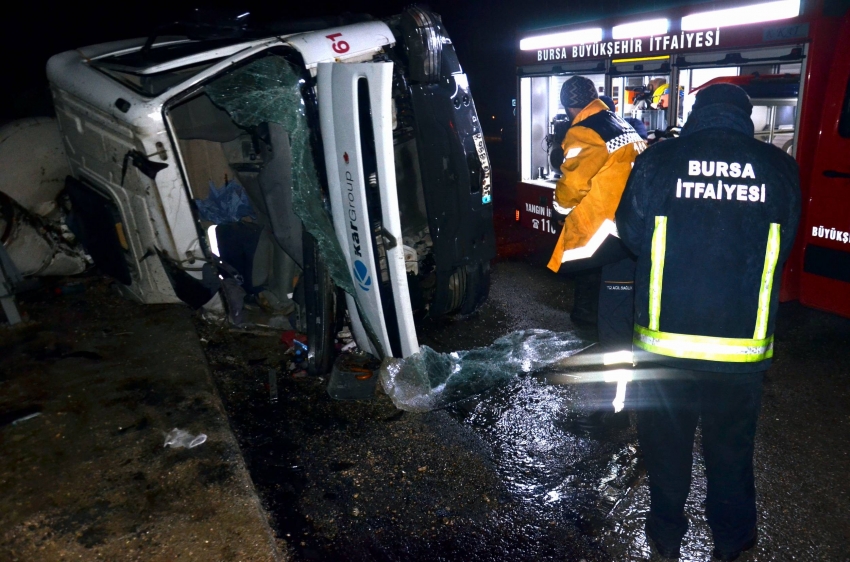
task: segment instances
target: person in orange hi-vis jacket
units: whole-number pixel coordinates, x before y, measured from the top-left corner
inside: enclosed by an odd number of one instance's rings
[[[635,159],[646,147],[645,142],[630,125],[612,111],[599,99],[594,82],[582,76],[573,76],[564,83],[561,92],[561,102],[572,121],[562,144],[565,158],[560,170],[562,175],[556,185],[553,203],[555,211],[565,216],[563,229],[547,267],[556,272],[563,268],[571,272],[602,266],[602,282],[600,288],[598,315],[599,342],[605,349],[630,348],[633,328],[633,285],[635,261],[619,240],[613,219]]]

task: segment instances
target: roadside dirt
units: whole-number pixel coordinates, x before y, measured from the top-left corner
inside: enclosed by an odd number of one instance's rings
[[[0,559],[9,561],[100,560],[172,561],[176,559],[285,561],[271,532],[209,376],[188,309],[182,306],[141,306],[125,300],[110,290],[107,281],[86,277],[81,294],[60,296],[46,290],[22,296],[20,307],[30,320],[24,325],[0,328],[0,449]],[[208,435],[207,442],[193,449],[164,447],[164,434],[175,427]]]

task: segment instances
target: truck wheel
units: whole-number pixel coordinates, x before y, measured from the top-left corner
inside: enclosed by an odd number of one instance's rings
[[[482,264],[467,266],[466,293],[460,311],[461,314],[470,314],[479,308],[489,295],[490,281],[490,265],[488,261]]]

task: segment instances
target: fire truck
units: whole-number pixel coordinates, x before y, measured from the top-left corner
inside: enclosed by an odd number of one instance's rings
[[[518,119],[518,149],[517,222],[556,242],[561,227],[553,220],[551,203],[562,157],[558,151],[565,132],[565,111],[559,100],[560,86],[573,74],[593,79],[600,93],[613,98],[615,111],[624,118],[636,118],[646,126],[650,140],[674,135],[690,114],[697,91],[710,83],[729,82],[742,86],[752,98],[755,136],[793,155],[799,164],[803,206],[795,248],[784,269],[781,300],[800,300],[803,304],[850,317],[850,44],[850,15],[846,2],[783,0],[764,3],[721,2],[685,6],[540,29],[522,35],[517,59]]]

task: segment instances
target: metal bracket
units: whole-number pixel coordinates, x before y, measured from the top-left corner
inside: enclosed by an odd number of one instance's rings
[[[388,250],[392,249],[398,246],[398,242],[396,238],[387,230],[382,225],[380,234],[383,238],[385,249]]]
[[[144,175],[154,180],[158,172],[168,167],[168,164],[154,162],[149,160],[148,156],[136,150],[130,150],[124,156],[122,165],[121,184],[123,186],[128,168],[128,164],[132,163],[134,167],[138,168]]]

